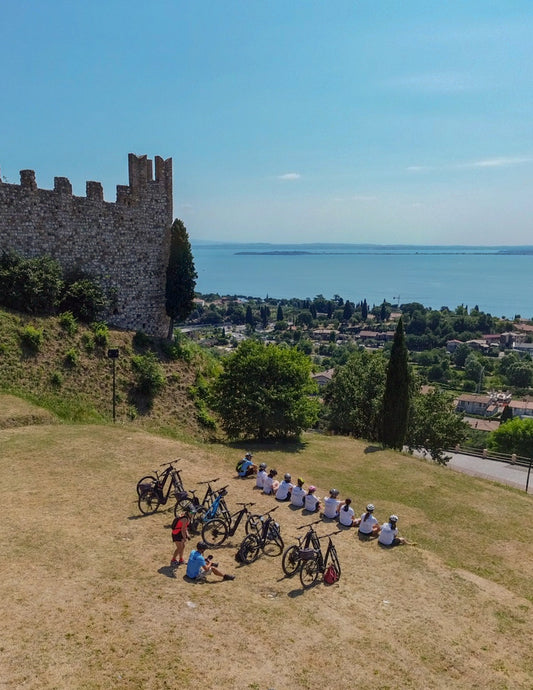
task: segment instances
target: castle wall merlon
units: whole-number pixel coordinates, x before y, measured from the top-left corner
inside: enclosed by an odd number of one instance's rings
[[[88,199],[95,201],[104,201],[103,192],[103,188],[101,182],[91,181],[86,181],[86,195]]]
[[[35,171],[31,170],[20,170],[20,179],[21,187],[29,190],[36,191],[37,187],[35,176]]]
[[[54,177],[54,191],[60,194],[64,195],[68,195],[72,196],[72,186],[68,178],[62,177]]]

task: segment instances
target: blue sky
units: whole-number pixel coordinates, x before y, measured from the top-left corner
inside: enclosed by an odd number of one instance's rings
[[[75,194],[85,195],[85,180],[101,180],[107,200],[114,201],[116,184],[127,184],[127,153],[158,155],[174,159],[174,215],[184,220],[192,241],[353,242],[452,244],[533,244],[533,5],[530,1],[432,0],[324,0],[126,1],[0,0],[1,87],[0,130],[0,174],[11,183],[19,183],[19,169],[35,169],[39,187],[52,188],[54,175],[70,178]]]

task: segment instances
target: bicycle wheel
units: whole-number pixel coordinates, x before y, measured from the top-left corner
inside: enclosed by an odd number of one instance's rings
[[[215,518],[203,524],[202,531],[202,539],[207,545],[212,547],[221,545],[224,542],[228,535],[228,527],[226,522],[219,518]]]
[[[174,507],[174,514],[176,517],[180,516],[184,513],[186,509],[194,511],[195,507],[193,502],[188,498],[187,498],[177,501]]]
[[[138,505],[140,512],[146,515],[152,514],[156,512],[160,504],[160,496],[156,491],[152,489],[147,490],[142,492],[138,499]]]
[[[283,571],[287,577],[291,577],[295,575],[300,565],[299,552],[299,545],[290,545],[284,552],[282,558],[282,567]]]
[[[250,514],[247,519],[245,526],[245,530],[247,535],[252,533],[259,534],[262,528],[263,522],[260,515],[256,514]]]
[[[339,579],[340,579],[341,573],[341,569],[340,564],[336,550],[333,546],[330,551],[330,553],[329,557]]]
[[[314,559],[303,562],[299,572],[300,579],[303,589],[308,589],[317,581],[320,571],[318,559]]]
[[[206,512],[205,508],[203,506],[199,506],[193,509],[194,513],[192,513],[189,525],[189,529],[193,532],[199,532],[203,523]]]
[[[255,561],[259,556],[261,547],[259,539],[255,534],[249,534],[242,542],[240,547],[240,551],[241,559],[243,563],[249,564]]]
[[[149,488],[153,488],[157,482],[157,478],[151,475],[148,475],[141,478],[138,482],[136,486],[137,495],[140,496],[143,490],[147,489],[149,484]],[[148,485],[143,489],[143,485]]]

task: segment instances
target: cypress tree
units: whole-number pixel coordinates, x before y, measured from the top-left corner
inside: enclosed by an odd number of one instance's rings
[[[408,352],[405,342],[405,337],[402,318],[400,318],[395,333],[387,370],[387,376],[382,408],[381,433],[381,440],[384,445],[398,450],[402,449],[406,435],[410,403],[410,381],[408,365]]]
[[[169,260],[166,273],[166,299],[165,303],[166,313],[170,318],[168,338],[172,339],[175,321],[184,321],[193,310],[193,303],[197,274],[195,268],[187,231],[184,224],[179,218],[173,222],[171,229],[171,239]]]

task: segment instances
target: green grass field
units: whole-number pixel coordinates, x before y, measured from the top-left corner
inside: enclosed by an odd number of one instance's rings
[[[334,537],[343,569],[341,580],[330,588],[321,583],[304,593],[298,580],[283,577],[280,559],[263,556],[254,564],[240,567],[233,558],[243,531],[215,552],[221,568],[236,575],[235,582],[191,584],[169,569],[171,508],[143,518],[136,505],[135,485],[138,477],[177,457],[187,487],[216,475],[228,486],[228,505],[234,510],[238,501],[255,501],[258,513],[271,508],[276,501],[253,490],[253,480],[236,480],[234,467],[243,449],[224,445],[189,444],[147,433],[131,426],[50,424],[49,415],[11,396],[0,397],[0,466],[2,473],[3,518],[0,524],[0,650],[0,685],[11,688],[195,688],[200,683],[209,688],[360,688],[532,688],[533,527],[531,523],[532,499],[525,493],[346,438],[306,434],[298,447],[252,448],[256,459],[317,486],[322,497],[332,485],[351,498],[358,513],[371,500],[382,522],[392,512],[398,513],[400,533],[418,544],[384,551],[374,543],[361,543],[349,529]],[[286,544],[293,543],[299,526],[313,520],[281,503],[276,513]],[[325,522],[317,528],[322,535],[336,528]]]

